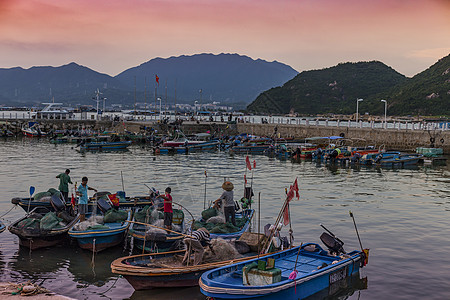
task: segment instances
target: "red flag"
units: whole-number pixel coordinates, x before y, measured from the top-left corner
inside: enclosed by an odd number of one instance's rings
[[[109,194],[108,197],[112,204],[116,207],[120,206],[119,205],[119,197],[118,199],[117,194]]]
[[[159,87],[159,77],[155,74],[156,83],[158,84]]]
[[[294,192],[293,186],[290,186],[289,192],[287,194],[287,202],[290,202],[294,196],[295,194],[295,190]]]
[[[292,187],[292,188],[295,192],[295,196],[296,196],[298,200],[299,198],[299,190],[298,185],[297,178],[296,178]]]
[[[74,207],[76,203],[75,202],[75,198],[73,193],[72,192],[71,199],[71,203],[72,207]]]
[[[246,160],[246,165],[248,169],[248,170],[252,170],[252,169],[249,157],[247,155]]]
[[[290,221],[289,214],[289,204],[287,204],[283,213],[283,224],[284,226],[288,225]]]
[[[245,185],[247,185],[247,179],[245,173],[244,176]]]
[[[253,163],[253,167],[255,170],[256,166],[256,161],[254,159]]]

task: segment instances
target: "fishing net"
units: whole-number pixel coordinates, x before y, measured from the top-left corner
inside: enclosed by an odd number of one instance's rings
[[[40,225],[40,220],[38,219],[32,218],[28,218],[21,221],[17,224],[17,228],[24,230],[28,230],[30,229],[34,230],[35,229],[39,229]]]
[[[51,194],[52,195],[56,195],[54,194],[59,195],[60,193],[60,191],[54,188],[50,188],[47,192]]]
[[[157,228],[151,227],[146,231],[145,235],[146,239],[152,241],[165,241],[167,237],[167,233],[165,230]]]
[[[149,206],[147,205],[141,210],[135,213],[135,220],[138,222],[151,224],[157,220],[159,219],[163,219],[164,217],[163,213],[162,213],[157,210],[156,210],[154,206]]]
[[[210,223],[215,224],[225,223],[225,219],[224,216],[220,215],[212,217],[210,217],[206,222],[206,223]]]
[[[127,211],[119,210],[113,208],[107,211],[104,216],[104,223],[119,223],[124,221],[127,220],[128,214],[128,212]]]
[[[110,227],[105,225],[99,224],[92,224],[94,225],[90,225],[85,229],[88,230],[97,230],[106,229],[110,229]]]
[[[227,241],[223,239],[220,238],[211,240],[213,251],[208,247],[205,252],[203,258],[202,263],[210,263],[229,260],[242,257],[242,256],[236,249],[231,241]]]
[[[202,214],[202,219],[206,221],[210,218],[218,215],[218,213],[216,209],[214,208],[209,208],[207,209],[203,211],[202,210],[201,216]]]
[[[61,227],[60,222],[63,220],[60,218],[58,218],[54,212],[48,212],[40,221],[40,229],[44,231],[52,230],[53,229],[59,228]]]
[[[204,227],[211,233],[218,233],[220,234],[237,232],[241,230],[246,223],[248,219],[246,218],[238,218],[234,221],[236,222],[236,226],[235,226],[229,222],[223,223],[216,223],[200,221],[199,220],[195,221],[192,225],[192,229],[195,230],[200,229],[198,228]]]
[[[50,197],[51,199],[52,194],[49,192],[39,192],[34,195],[34,200],[36,201],[40,201],[41,198],[46,197]]]

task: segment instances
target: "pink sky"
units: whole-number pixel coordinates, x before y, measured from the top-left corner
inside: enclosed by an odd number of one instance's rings
[[[276,60],[289,65],[298,71],[317,69],[333,66],[341,62],[379,60],[407,76],[412,76],[434,64],[438,59],[450,53],[450,0],[238,0],[0,0],[0,68],[20,66],[25,68],[44,65],[59,66],[73,61],[93,69],[113,76],[128,68],[138,65],[153,58],[206,53],[236,53],[270,61]]]

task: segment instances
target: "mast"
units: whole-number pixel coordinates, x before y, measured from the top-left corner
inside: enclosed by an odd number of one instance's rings
[[[145,103],[145,107],[144,118],[146,121],[147,117],[146,119],[147,115],[147,81],[145,76],[145,90],[144,95]]]
[[[134,76],[134,116],[136,116],[136,76]]]
[[[175,96],[174,94],[175,98],[174,100],[175,108],[175,120],[178,118],[176,117],[177,115],[176,98],[177,94],[176,93],[176,89],[177,79],[175,79]]]

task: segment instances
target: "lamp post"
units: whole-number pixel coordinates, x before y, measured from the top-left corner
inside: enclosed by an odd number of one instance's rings
[[[387,128],[387,100],[382,99],[382,100],[380,101],[385,103],[385,115],[384,120],[385,126],[384,126],[386,130]]]
[[[358,126],[358,120],[359,114],[358,110],[359,106],[359,102],[363,101],[363,99],[357,99],[356,105],[357,103],[356,110],[356,126]]]

